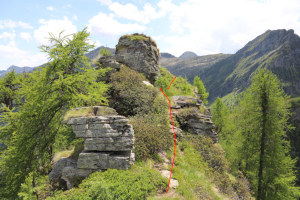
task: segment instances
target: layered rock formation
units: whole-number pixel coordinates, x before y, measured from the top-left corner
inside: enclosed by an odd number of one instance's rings
[[[212,121],[211,120],[211,115],[208,109],[206,108],[201,100],[197,98],[182,96],[173,96],[171,101],[173,105],[171,106],[172,110],[172,114],[179,123],[180,124],[180,128],[192,134],[201,135],[201,134],[206,135],[212,138],[214,142],[218,142],[218,136],[216,132],[215,131],[215,127]],[[177,134],[175,130],[176,136]]]
[[[96,170],[112,168],[113,169],[128,169],[131,164],[133,164],[134,158],[134,153],[132,153],[133,148],[134,144],[134,133],[133,129],[131,125],[127,124],[128,120],[125,117],[116,115],[118,116],[100,116],[88,117],[71,118],[68,122],[68,124],[72,125],[72,128],[77,137],[84,138],[85,141],[84,150],[79,156],[77,163],[77,168],[82,171],[86,170],[87,172]]]
[[[64,158],[58,161],[55,165],[49,176],[49,177],[52,182],[60,184],[61,180],[65,181],[68,189],[72,188],[77,183],[83,178],[88,176],[91,173],[95,171],[109,169],[127,169],[134,163],[135,157],[133,152],[134,146],[134,131],[132,125],[128,124],[128,119],[123,116],[117,115],[104,115],[101,110],[107,113],[115,113],[115,110],[111,108],[105,107],[94,106],[92,110],[95,111],[94,116],[76,117],[70,118],[67,123],[72,126],[73,131],[77,137],[84,139],[84,150],[80,153],[77,161],[70,158]],[[91,115],[91,112],[86,114]]]
[[[146,36],[142,34],[135,34],[129,35],[122,36],[119,40],[118,44],[116,46],[116,51],[115,55],[111,56],[101,57],[99,61],[101,67],[111,67],[113,72],[120,69],[121,64],[123,64],[134,70],[139,72],[145,75],[148,80],[152,83],[154,83],[158,76],[159,72],[159,52],[155,42],[151,38]]]

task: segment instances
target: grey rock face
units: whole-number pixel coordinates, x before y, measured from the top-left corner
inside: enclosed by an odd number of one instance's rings
[[[171,102],[173,102],[172,111],[172,115],[174,115],[176,119],[179,123],[181,128],[186,131],[187,131],[192,134],[201,135],[206,135],[212,138],[214,142],[218,142],[218,136],[216,132],[215,131],[215,127],[212,121],[211,120],[211,116],[209,110],[205,107],[203,103],[200,99],[196,98],[181,96],[173,96]],[[182,130],[175,127],[175,132],[176,136],[181,134],[182,135],[181,131]],[[201,112],[200,107],[202,107],[202,111]],[[203,109],[204,111],[206,113],[203,113]]]
[[[49,176],[51,180],[58,182],[63,180],[69,190],[76,185],[78,185],[83,178],[88,176],[91,173],[99,170],[112,169],[127,169],[134,164],[135,158],[135,154],[133,153],[134,145],[134,131],[132,125],[128,124],[128,119],[123,116],[113,115],[99,116],[99,109],[94,109],[94,116],[78,117],[70,118],[67,123],[72,126],[73,131],[77,137],[84,138],[84,150],[80,153],[77,161],[67,158],[61,159],[54,167]],[[106,111],[113,108],[107,108]],[[115,113],[113,111],[108,113]],[[86,107],[81,109],[87,109]]]
[[[84,151],[80,153],[77,163],[78,173],[80,176],[84,176],[94,171],[111,168],[116,169],[128,169],[134,162],[134,153],[131,152],[134,148],[134,131],[132,125],[128,124],[128,119],[123,116],[115,115],[110,115],[106,116],[102,116],[82,117],[72,118],[68,121],[77,137],[80,137],[85,139]]]
[[[55,164],[53,169],[52,170],[49,175],[49,179],[53,181],[56,181],[60,179],[62,175],[62,172],[65,167],[76,167],[76,161],[72,159],[68,158],[63,158],[61,159]]]
[[[116,54],[115,59],[116,57],[117,62],[122,63],[134,70],[144,74],[150,81],[152,84],[156,80],[159,72],[159,53],[157,47],[155,43],[151,38],[141,34],[135,34],[131,35],[126,35],[121,37],[116,47]]]
[[[100,81],[104,81],[108,82],[111,75],[113,73],[120,70],[120,68],[122,65],[122,64],[116,61],[115,56],[102,56],[104,57],[100,57],[99,61],[100,67],[105,68],[109,68],[107,67],[111,68],[111,72],[110,70],[107,74],[106,72],[106,76],[101,77],[99,80]]]

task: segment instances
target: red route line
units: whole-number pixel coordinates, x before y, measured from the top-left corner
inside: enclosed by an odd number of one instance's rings
[[[170,89],[171,85],[176,78],[176,75],[174,78],[167,89]],[[165,94],[165,96],[166,96],[166,95]]]
[[[175,132],[174,125],[171,112],[171,102],[169,98],[167,96],[162,90],[160,87],[160,90],[167,99],[169,102],[170,117],[172,125],[174,136],[174,142],[175,140],[174,149],[174,156],[172,162],[171,172],[170,174],[168,186],[166,194],[167,192],[168,194],[170,182],[171,180],[172,172],[174,164],[175,157],[176,147],[176,136]],[[169,89],[171,85],[176,78],[176,75],[175,77],[170,84],[169,88],[166,89]]]

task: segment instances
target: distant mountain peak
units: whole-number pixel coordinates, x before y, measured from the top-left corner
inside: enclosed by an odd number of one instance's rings
[[[199,56],[195,53],[190,51],[188,51],[184,52],[181,56],[178,57],[184,59],[196,57]]]
[[[175,56],[169,53],[161,53],[161,55],[160,53],[161,57],[166,58],[175,58]]]
[[[251,41],[246,44],[245,47],[238,51],[237,53],[242,52],[246,52],[251,54],[258,51],[262,52],[266,52],[274,50],[282,46],[283,44],[293,42],[298,42],[299,40],[299,36],[294,33],[294,30],[290,29],[291,30],[280,29],[278,30],[268,30]]]

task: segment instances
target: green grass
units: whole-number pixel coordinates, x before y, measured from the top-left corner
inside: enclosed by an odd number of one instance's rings
[[[81,108],[75,108],[70,110],[66,113],[64,117],[64,121],[65,121],[71,118],[80,117],[84,117],[95,116],[95,112],[94,107],[83,107]],[[96,116],[103,115],[117,115],[117,113],[114,109],[104,106],[99,106],[96,112]]]
[[[176,166],[174,168],[173,173],[173,177],[179,181],[179,187],[175,190],[186,199],[192,200],[195,199],[211,200],[216,199],[224,199],[224,195],[218,194],[212,189],[216,187],[211,182],[211,181],[206,174],[208,167],[206,163],[201,156],[196,150],[192,148],[191,144],[185,141],[182,146],[185,148],[181,154],[177,147],[177,149],[175,162]]]
[[[168,180],[167,178],[162,177],[160,173],[153,169],[153,162],[144,162],[136,163],[133,167],[128,170],[123,170],[109,169],[104,172],[99,171],[92,174],[81,183],[78,188],[74,188],[70,190],[63,192],[59,192],[53,197],[49,197],[48,200],[54,200],[67,199],[74,200],[115,199],[123,200],[132,199],[144,199],[152,195],[156,194],[158,190],[162,191],[166,191]]]

